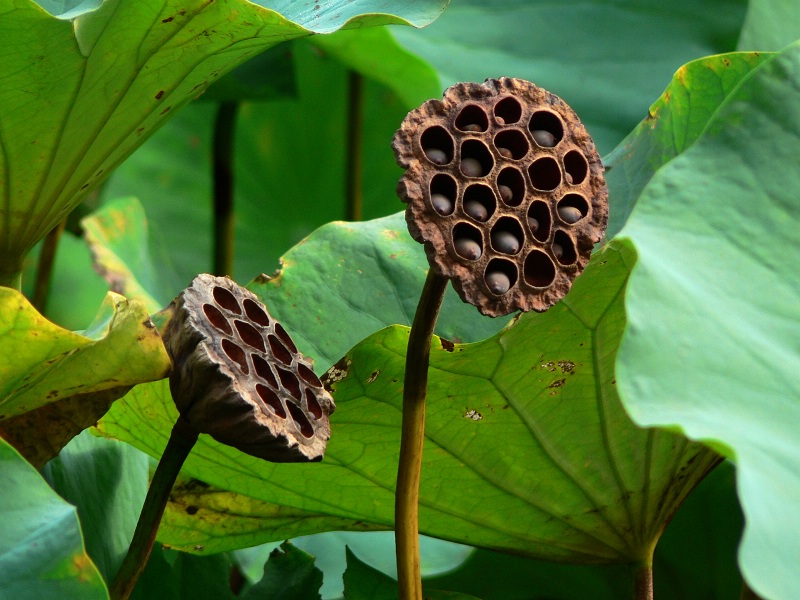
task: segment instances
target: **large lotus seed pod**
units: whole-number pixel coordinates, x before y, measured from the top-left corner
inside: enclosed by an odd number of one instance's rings
[[[300,353],[283,327],[273,319],[256,296],[227,278],[201,274],[174,300],[175,312],[164,334],[167,349],[173,361],[170,388],[178,410],[198,432],[209,434],[219,441],[249,454],[275,462],[321,461],[330,435],[329,415],[335,408],[331,395],[323,388],[308,359]]]
[[[563,297],[587,263],[595,243],[602,239],[608,219],[607,194],[602,162],[590,137],[576,115],[560,98],[520,78],[487,79],[484,84],[460,83],[446,90],[442,100],[431,100],[408,114],[392,141],[397,161],[406,171],[398,185],[398,196],[409,205],[405,214],[412,237],[424,245],[432,269],[451,280],[462,299],[492,317],[520,310],[545,311]]]

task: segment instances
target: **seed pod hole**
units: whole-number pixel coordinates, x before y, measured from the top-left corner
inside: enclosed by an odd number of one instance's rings
[[[307,366],[302,363],[298,363],[298,373],[303,380],[309,385],[316,387],[321,387],[322,385],[319,379],[313,371]]]
[[[276,415],[282,419],[286,419],[287,415],[279,398],[273,390],[261,384],[256,384],[256,391],[261,399],[266,404],[271,408],[272,408]]]
[[[588,214],[589,206],[587,200],[582,196],[578,194],[567,194],[558,202],[557,209],[557,213],[562,221],[568,224],[573,224],[583,218]]]
[[[515,219],[508,217],[503,217],[496,222],[492,229],[490,237],[492,248],[497,252],[505,254],[514,255],[518,253],[524,241],[524,234],[520,225]]]
[[[572,185],[580,185],[586,179],[588,172],[588,164],[582,153],[576,150],[570,150],[564,157],[564,167],[566,172],[570,175]]]
[[[243,299],[243,304],[246,315],[254,322],[263,327],[267,327],[271,324],[269,318],[262,308],[254,301],[249,298]]]
[[[203,311],[207,319],[215,328],[228,335],[232,335],[232,329],[222,312],[214,306],[209,304],[203,304]]]
[[[543,191],[551,191],[557,188],[561,182],[561,171],[557,162],[554,158],[547,156],[534,161],[529,168],[529,175],[534,188]]]
[[[292,361],[292,355],[278,339],[276,336],[270,335],[268,337],[270,348],[274,357],[286,365],[290,365]]]
[[[287,402],[287,407],[292,418],[297,425],[301,433],[304,437],[309,438],[313,436],[314,432],[313,426],[300,408],[291,402]]]
[[[238,320],[234,320],[234,324],[241,338],[246,344],[259,351],[264,352],[266,348],[261,333],[252,325],[246,322]]]
[[[478,260],[483,253],[483,245],[481,235],[478,229],[466,223],[458,223],[453,230],[453,246],[458,257],[468,260]]]
[[[446,216],[452,213],[454,206],[454,200],[457,195],[457,185],[455,180],[449,175],[440,173],[435,175],[431,180],[429,185],[431,205],[437,213]]]
[[[532,234],[534,238],[541,242],[546,241],[549,237],[552,224],[550,210],[547,204],[541,201],[534,201],[528,209],[527,218],[527,222]]]
[[[543,288],[547,287],[552,284],[555,278],[556,272],[555,266],[551,259],[544,252],[534,249],[528,255],[525,260],[524,267],[524,278],[527,284],[534,287]]]
[[[231,292],[221,287],[214,287],[212,294],[215,300],[221,307],[238,315],[241,315],[241,309],[238,302]]]
[[[278,375],[282,385],[291,395],[294,398],[299,399],[301,398],[299,381],[294,374],[279,367],[277,367]]]
[[[496,207],[496,202],[494,194],[490,187],[480,184],[473,184],[466,188],[463,198],[463,211],[470,217],[480,222],[485,222],[494,214]]]
[[[551,147],[556,145],[562,140],[564,131],[562,122],[558,116],[549,111],[540,110],[534,113],[529,122],[529,129],[532,135],[539,146],[546,147]],[[535,133],[537,131],[544,131],[552,134],[552,139]]]
[[[430,162],[437,165],[443,165],[451,162],[453,156],[454,144],[453,140],[449,133],[441,126],[434,126],[425,130],[422,134],[420,140],[421,146],[424,153]]]
[[[463,174],[468,177],[482,177],[488,174],[493,169],[494,161],[490,152],[483,142],[476,140],[466,140],[461,147],[461,162],[460,167]]]
[[[443,216],[447,216],[453,213],[454,207],[453,201],[448,197],[442,194],[435,193],[431,195],[431,204],[436,212]]]
[[[316,397],[316,395],[310,388],[306,388],[304,393],[306,400],[306,405],[308,410],[315,419],[320,419],[323,413],[322,409]]]
[[[293,353],[297,353],[298,351],[294,343],[291,338],[280,323],[276,322],[275,325],[275,333],[280,339],[287,348]]]
[[[484,275],[484,280],[489,291],[494,295],[501,296],[508,292],[515,284],[517,279],[517,269],[515,265],[509,261],[501,259],[493,259],[487,266]]]
[[[556,231],[553,243],[553,252],[558,262],[564,265],[569,265],[574,264],[577,259],[577,255],[575,246],[570,236],[563,231]],[[556,256],[556,246],[561,248],[560,252]]]
[[[497,178],[498,188],[501,198],[507,206],[519,206],[524,198],[526,193],[525,186],[525,180],[521,171],[514,167],[505,167],[499,174]]]
[[[251,354],[251,359],[256,373],[273,388],[277,388],[278,384],[268,362],[260,356],[256,354]]]
[[[494,113],[500,125],[506,125],[516,123],[520,120],[522,113],[522,107],[518,100],[511,96],[507,96],[496,103],[494,107]]]
[[[460,112],[455,121],[455,125],[459,130],[467,132],[483,132],[487,130],[488,126],[488,118],[484,110],[479,106],[472,104],[467,104]]]
[[[244,374],[248,374],[249,372],[246,355],[244,351],[239,346],[227,339],[223,339],[221,345],[224,352],[230,359],[236,363]]]
[[[507,158],[512,158],[516,160],[522,159],[528,152],[530,148],[529,144],[524,134],[520,131],[516,129],[503,130],[495,136],[494,141],[495,146],[500,154]],[[510,156],[505,156],[500,149],[506,149],[510,152]]]

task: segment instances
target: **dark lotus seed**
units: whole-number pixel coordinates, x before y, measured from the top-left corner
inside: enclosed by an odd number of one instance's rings
[[[482,132],[483,130],[480,125],[476,124],[469,124],[462,127],[460,128],[464,131],[471,132]]]
[[[445,165],[448,161],[446,153],[443,150],[436,148],[425,149],[425,154],[428,159],[433,163],[437,165]]]
[[[563,206],[559,207],[557,211],[560,218],[565,222],[569,224],[575,223],[580,220],[583,216],[578,208],[571,206]]]
[[[501,198],[505,203],[510,203],[513,199],[513,192],[510,187],[503,185],[499,185],[498,188]]]
[[[563,255],[563,250],[562,246],[558,243],[553,243],[552,246],[552,251],[554,256],[558,259],[560,259]]]
[[[478,221],[483,222],[487,220],[489,215],[486,207],[477,200],[472,199],[464,202],[464,210],[466,214]]]
[[[539,226],[539,223],[537,219],[532,217],[528,217],[527,220],[529,227],[531,230],[531,232],[535,234],[538,230]]]
[[[461,163],[461,170],[466,176],[473,177],[479,177],[483,175],[483,170],[481,165],[479,161],[473,158],[464,158]]]
[[[548,131],[544,130],[532,130],[532,136],[539,146],[544,147],[552,147],[556,145],[556,143],[554,135]]]
[[[487,273],[485,277],[486,283],[491,292],[497,295],[503,295],[508,291],[511,285],[511,282],[507,274],[500,271],[493,271]]]
[[[431,203],[437,212],[442,215],[448,215],[452,213],[453,209],[453,204],[451,200],[446,196],[442,194],[438,193],[431,194]]]
[[[497,251],[509,254],[516,254],[520,248],[520,241],[512,233],[502,230],[492,232],[491,237],[492,245]]]
[[[497,150],[499,154],[505,158],[509,159],[513,158],[513,154],[512,153],[509,149],[502,147],[498,147]]]
[[[455,240],[454,244],[457,254],[469,260],[475,260],[479,259],[482,253],[480,245],[474,240],[467,238],[459,238]]]

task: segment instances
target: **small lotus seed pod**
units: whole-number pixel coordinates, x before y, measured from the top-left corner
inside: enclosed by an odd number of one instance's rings
[[[537,233],[539,228],[539,223],[537,219],[529,216],[527,219],[528,225],[530,229],[533,234]]]
[[[491,240],[492,246],[496,251],[511,255],[518,253],[520,249],[520,241],[511,232],[500,230],[491,232]]]
[[[563,247],[558,242],[552,244],[552,250],[553,254],[555,257],[560,259],[563,255]]]
[[[491,292],[497,295],[502,295],[508,292],[511,286],[511,282],[508,275],[500,271],[493,271],[487,273],[485,278],[487,286]]]
[[[512,153],[509,149],[502,147],[498,147],[497,150],[499,154],[503,157],[508,159],[512,159],[513,158],[513,154]]]
[[[457,253],[464,258],[470,260],[476,260],[480,258],[482,254],[480,244],[473,240],[468,238],[459,238],[454,241],[454,246]]]
[[[481,177],[483,174],[483,168],[480,162],[473,158],[464,158],[461,162],[461,170],[463,174],[469,177]]]
[[[554,147],[556,144],[555,136],[551,132],[544,130],[535,130],[531,132],[534,139],[539,146],[544,147]]]
[[[471,132],[482,132],[483,130],[481,126],[477,124],[469,124],[462,127],[460,128],[464,131]]]
[[[445,195],[438,193],[431,194],[431,204],[438,213],[445,216],[451,214],[453,211],[453,202]]]
[[[177,409],[196,431],[209,434],[218,441],[260,458],[275,462],[317,461],[322,459],[330,433],[329,415],[335,408],[332,398],[312,370],[310,361],[300,353],[283,327],[275,321],[255,295],[227,278],[201,274],[173,301],[174,313],[164,332],[165,345],[173,363],[170,388]]]
[[[443,150],[436,148],[430,148],[425,150],[425,154],[429,160],[433,163],[437,165],[443,165],[449,162],[446,154]]]
[[[489,214],[487,208],[481,203],[476,200],[471,199],[464,202],[464,212],[476,220],[484,223],[488,218]]]
[[[580,220],[583,216],[578,208],[571,206],[560,206],[557,211],[560,218],[565,222],[569,224],[573,224]]]
[[[513,192],[509,186],[503,185],[499,185],[498,188],[502,200],[506,203],[510,203],[513,199]]]

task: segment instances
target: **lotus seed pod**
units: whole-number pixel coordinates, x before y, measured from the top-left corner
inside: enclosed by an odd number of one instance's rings
[[[448,161],[447,156],[445,152],[437,148],[425,149],[425,153],[428,159],[432,162],[437,165],[445,165]]]
[[[317,461],[322,459],[330,433],[329,415],[335,408],[332,398],[312,370],[310,361],[300,353],[285,330],[269,313],[255,295],[227,278],[201,274],[173,302],[174,314],[164,333],[164,341],[173,363],[169,386],[177,409],[196,431],[209,434],[217,440],[254,456],[275,462]]]
[[[519,310],[545,311],[567,293],[576,277],[584,270],[595,244],[603,238],[608,217],[607,192],[601,159],[588,133],[572,109],[552,93],[521,79],[500,78],[478,83],[459,83],[446,90],[441,100],[430,100],[408,114],[392,141],[397,161],[405,171],[398,185],[398,196],[407,203],[406,218],[411,235],[423,245],[433,271],[450,279],[461,298],[489,316],[500,316]],[[433,193],[443,193],[454,205],[446,216],[430,206]],[[441,148],[448,161],[438,165],[425,156],[428,148]]]
[[[560,206],[557,211],[560,218],[565,222],[569,224],[573,224],[580,220],[583,216],[578,208],[571,206]]]
[[[480,245],[474,240],[467,238],[460,238],[455,240],[454,245],[457,253],[464,258],[471,260],[476,260],[481,257],[482,251]]]
[[[446,195],[436,193],[431,195],[431,203],[437,212],[442,215],[448,215],[452,213],[453,209],[453,203]]]

